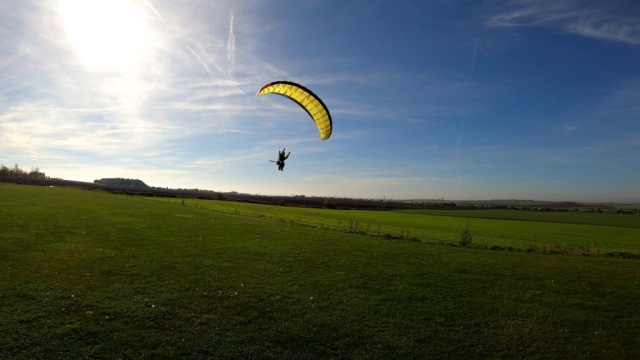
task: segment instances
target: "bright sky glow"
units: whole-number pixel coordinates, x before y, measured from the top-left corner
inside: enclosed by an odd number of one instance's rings
[[[373,198],[518,199],[640,202],[640,8],[628,1],[537,0],[435,1],[370,1],[342,0],[305,1],[205,0],[6,0],[0,8],[0,164],[40,168],[50,176],[87,182],[104,177],[138,178],[150,185],[280,195],[297,194]],[[275,80],[291,80],[305,85],[322,98],[331,111],[335,128],[330,139],[322,142],[305,112],[287,99],[271,95],[254,97],[261,86]],[[283,146],[292,153],[283,173],[269,162]]]
[[[148,30],[144,27],[144,13],[127,0],[98,0],[94,1],[80,0],[68,0],[60,4],[61,21],[66,31],[65,35],[84,65],[102,70],[119,70],[135,65],[145,55],[145,51],[149,46]]]

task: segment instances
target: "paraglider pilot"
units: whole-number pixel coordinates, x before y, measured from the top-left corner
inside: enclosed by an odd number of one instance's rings
[[[283,171],[283,169],[285,165],[285,160],[289,158],[290,152],[285,155],[285,150],[287,150],[283,148],[283,150],[279,152],[278,159],[279,160],[275,163],[278,165],[278,170]]]

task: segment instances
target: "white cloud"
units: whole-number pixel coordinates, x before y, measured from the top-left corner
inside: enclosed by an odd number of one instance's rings
[[[640,15],[629,2],[611,1],[597,3],[574,0],[565,1],[545,0],[523,0],[507,1],[499,0],[497,1],[487,2],[487,25],[497,27],[517,27],[534,26],[556,28],[566,32],[582,36],[634,45],[640,44]]]
[[[83,2],[69,0],[61,3],[15,3],[10,14],[11,27],[0,27],[0,35],[11,45],[0,50],[0,68],[2,72],[2,86],[0,102],[0,140],[2,148],[15,154],[76,151],[91,156],[120,156],[126,152],[133,156],[138,151],[150,154],[167,154],[163,150],[167,143],[186,142],[193,138],[224,133],[246,133],[259,110],[269,107],[269,103],[255,101],[252,95],[258,86],[273,74],[282,72],[236,47],[234,32],[243,26],[232,14],[230,19],[219,16],[219,7],[204,6],[182,7],[168,17],[148,1],[142,3],[96,0],[99,9],[112,11],[108,21],[94,22],[95,8]],[[119,46],[128,38],[125,33],[108,31],[120,12],[126,12],[130,38],[139,43],[136,32],[144,33],[146,39],[144,52],[136,52],[136,59],[117,57],[121,53],[129,53]],[[217,36],[201,22],[188,22],[181,19],[200,19],[205,12],[209,15],[206,21],[221,20],[230,21],[227,44],[217,40]],[[106,48],[97,47],[96,38],[112,45]],[[28,20],[36,15],[43,21],[33,22]],[[0,15],[5,22],[6,11]],[[182,156],[190,156],[185,150]]]

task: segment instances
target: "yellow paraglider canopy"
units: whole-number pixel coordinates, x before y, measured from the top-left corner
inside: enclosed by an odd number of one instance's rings
[[[321,99],[308,89],[301,85],[287,81],[277,81],[265,85],[257,92],[256,97],[265,94],[274,93],[286,97],[294,101],[302,107],[311,117],[315,123],[319,131],[321,140],[326,140],[332,135],[332,120],[329,111]]]

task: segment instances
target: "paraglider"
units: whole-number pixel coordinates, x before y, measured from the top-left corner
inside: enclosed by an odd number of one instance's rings
[[[285,164],[285,160],[289,158],[290,152],[285,156],[285,151],[286,149],[281,150],[278,155],[278,160],[276,163],[278,166],[279,171],[283,171]]]
[[[303,86],[289,81],[277,81],[265,85],[257,92],[256,97],[266,94],[277,94],[288,98],[294,101],[304,109],[312,119],[316,125],[320,135],[321,140],[329,139],[332,133],[332,120],[328,109],[322,100],[310,90]]]
[[[290,152],[285,156],[285,150],[287,149],[282,149],[282,150],[278,152],[278,160],[269,160],[269,162],[273,162],[277,164],[275,165],[278,165],[278,169],[279,171],[283,171],[285,164],[285,160],[289,158]]]
[[[289,81],[277,81],[265,85],[257,92],[256,97],[266,94],[275,94],[283,96],[292,100],[304,109],[314,122],[319,132],[321,140],[326,140],[331,136],[333,127],[331,116],[328,109],[322,100],[310,90],[303,86]],[[278,152],[278,161],[268,160],[277,163],[279,171],[283,171],[285,165],[285,161],[289,156],[290,153],[285,156],[284,149]]]

